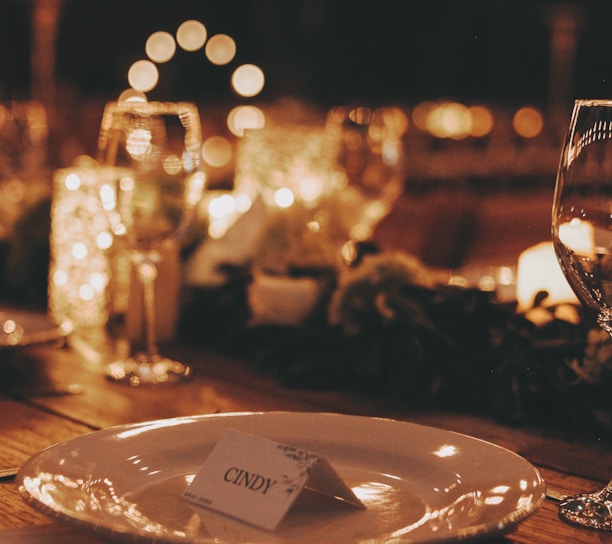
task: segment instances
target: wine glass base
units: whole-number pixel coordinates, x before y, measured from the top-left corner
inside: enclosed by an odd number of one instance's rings
[[[559,515],[562,519],[581,526],[604,531],[612,531],[612,500],[601,496],[601,493],[593,493],[591,494],[582,494],[569,497],[560,502],[559,507]]]
[[[111,380],[128,384],[132,386],[149,385],[176,383],[190,378],[192,374],[192,370],[189,366],[174,360],[159,356],[149,357],[144,354],[141,354],[122,360],[115,361],[107,366],[107,377]]]

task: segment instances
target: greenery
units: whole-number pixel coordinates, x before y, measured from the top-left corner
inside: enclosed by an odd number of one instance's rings
[[[217,290],[192,290],[186,301],[182,331],[186,339],[198,338],[232,354],[249,357],[291,387],[348,390],[380,397],[418,409],[447,409],[489,414],[497,420],[513,424],[546,421],[612,436],[612,343],[580,308],[542,307],[545,295],[537,298],[538,310],[549,317],[535,324],[527,314],[518,314],[513,304],[498,304],[491,293],[436,283],[427,269],[410,255],[394,253],[366,257],[361,264],[346,273],[332,286],[322,290],[322,302],[301,326],[270,325],[254,327],[249,325],[248,291],[250,278],[248,268],[227,270],[228,282]],[[579,315],[577,322],[564,318]]]

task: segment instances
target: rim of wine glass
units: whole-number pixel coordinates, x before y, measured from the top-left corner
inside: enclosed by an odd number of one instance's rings
[[[600,98],[595,99],[576,99],[574,102],[575,105],[584,106],[612,106],[612,98],[608,99]]]
[[[103,119],[111,117],[116,113],[133,112],[140,114],[156,113],[159,114],[175,114],[181,116],[188,114],[197,122],[195,127],[190,127],[191,129],[200,130],[199,124],[200,120],[199,111],[195,103],[186,101],[170,102],[172,101],[148,101],[144,102],[138,101],[111,101],[106,104],[103,113]]]
[[[184,125],[184,117],[190,117],[193,122],[189,126],[189,131],[190,137],[186,142],[190,148],[194,150],[198,149],[201,144],[202,136],[199,110],[195,103],[186,101],[111,101],[106,103],[103,111],[100,131],[98,137],[98,148],[102,149],[106,147],[106,142],[109,133],[113,126],[113,121],[116,115],[127,112],[146,115],[155,113],[163,115],[170,114],[174,114],[180,117]]]

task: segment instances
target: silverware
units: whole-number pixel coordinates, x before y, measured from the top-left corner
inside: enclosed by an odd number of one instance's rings
[[[545,494],[546,498],[554,502],[559,502],[565,499],[566,496],[559,492],[554,490],[548,489],[546,489],[546,493]]]
[[[21,467],[9,467],[11,468],[0,469],[0,481],[8,480],[12,480],[17,474],[20,468]]]

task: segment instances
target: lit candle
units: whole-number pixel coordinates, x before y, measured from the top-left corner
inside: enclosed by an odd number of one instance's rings
[[[592,254],[595,244],[594,229],[592,223],[577,218],[573,218],[568,222],[564,223],[559,226],[559,238],[567,247],[576,252],[586,254]]]
[[[546,291],[549,296],[543,300],[543,306],[548,306],[565,303],[579,303],[575,295],[564,276],[555,254],[552,242],[543,242],[525,250],[519,257],[517,268],[517,310],[521,312],[527,311],[533,307],[534,299],[539,292]]]

